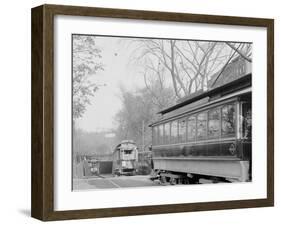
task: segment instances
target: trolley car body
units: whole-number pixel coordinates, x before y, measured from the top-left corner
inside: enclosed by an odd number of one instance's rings
[[[173,183],[178,182],[188,183],[192,182],[197,183],[203,178],[213,182],[220,181],[251,181],[251,162],[252,156],[251,127],[251,72],[228,83],[198,94],[181,102],[176,105],[161,111],[161,119],[151,124],[152,130],[152,146],[154,170],[160,179],[165,181],[169,180]]]
[[[125,140],[116,146],[116,147],[113,153],[113,174],[118,175],[133,175],[136,173],[138,157],[138,152],[136,144],[133,141],[129,140]]]

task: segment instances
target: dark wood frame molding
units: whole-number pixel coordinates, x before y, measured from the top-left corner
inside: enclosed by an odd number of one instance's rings
[[[56,220],[108,217],[120,216],[169,213],[195,211],[228,209],[258,207],[274,206],[274,19],[269,19],[238,17],[205,15],[131,10],[118,9],[85,7],[54,5],[43,5],[32,9],[32,117],[32,188],[31,213],[32,217],[45,221]],[[54,211],[54,193],[53,144],[54,117],[53,114],[54,108],[53,104],[54,90],[53,78],[54,74],[53,68],[54,68],[53,56],[54,50],[54,15],[88,16],[147,20],[166,21],[188,22],[214,24],[233,25],[263,27],[267,28],[267,132],[267,198],[263,199],[194,203],[131,207],[113,208],[94,209],[86,210],[82,209],[66,211]]]

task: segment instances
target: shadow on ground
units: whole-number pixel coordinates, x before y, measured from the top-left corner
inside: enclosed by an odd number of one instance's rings
[[[31,213],[29,209],[19,209],[18,212],[23,215],[27,217],[30,217],[31,215]]]

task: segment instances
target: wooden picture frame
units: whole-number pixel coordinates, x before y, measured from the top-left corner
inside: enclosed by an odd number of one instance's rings
[[[43,5],[32,9],[32,118],[32,188],[31,213],[32,217],[45,221],[73,219],[93,218],[136,215],[174,213],[179,212],[214,210],[244,208],[274,206],[274,23],[273,19],[269,19],[238,17],[205,15],[131,10],[119,9],[100,8],[54,5]],[[54,204],[54,104],[54,15],[84,16],[88,17],[117,18],[160,21],[197,23],[224,25],[232,25],[262,27],[267,29],[267,161],[267,198],[230,201],[204,202],[196,203],[183,203],[163,205],[144,206],[90,209],[82,209],[63,211],[54,211]]]

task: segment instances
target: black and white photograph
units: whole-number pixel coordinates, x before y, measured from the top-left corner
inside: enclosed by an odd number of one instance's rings
[[[141,187],[185,186],[194,185],[201,186],[214,183],[244,183],[252,181],[252,65],[252,42],[181,39],[173,39],[146,37],[124,37],[89,34],[72,34],[72,177],[72,190],[76,191],[100,189],[115,189]]]
[[[281,41],[281,19],[279,2],[271,0],[257,2],[239,0],[232,2],[226,0],[214,1],[151,0],[133,1],[128,0],[86,1],[67,0],[29,1],[3,1],[1,13],[2,32],[0,36],[1,52],[1,144],[3,157],[1,163],[1,226],[41,226],[45,221],[51,226],[145,226],[154,225],[169,226],[180,223],[199,226],[211,225],[220,226],[269,225],[280,220],[281,204],[281,181],[278,174],[281,170],[281,138],[281,123],[280,78]]]
[[[129,9],[45,4],[32,9],[32,156],[31,160],[32,192],[32,216],[43,221],[114,217],[192,212],[196,223],[200,211],[238,209],[274,206],[274,19],[258,17],[234,16],[230,13],[220,14],[210,14],[186,12]]]

